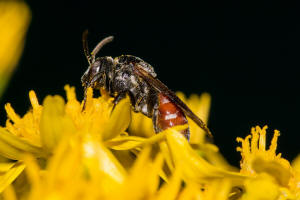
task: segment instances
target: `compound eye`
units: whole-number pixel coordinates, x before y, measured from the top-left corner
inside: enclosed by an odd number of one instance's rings
[[[91,72],[89,72],[93,75],[97,75],[95,74],[99,73],[100,69],[100,62],[96,62],[94,63],[93,64],[91,70]]]

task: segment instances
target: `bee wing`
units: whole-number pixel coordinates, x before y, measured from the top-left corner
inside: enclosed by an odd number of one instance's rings
[[[162,93],[170,98],[174,103],[181,108],[186,115],[190,118],[201,128],[206,131],[209,136],[212,137],[212,135],[206,124],[196,115],[195,115],[185,103],[179,99],[175,93],[171,91],[168,87],[156,78],[155,78],[141,67],[142,66],[136,65],[135,66],[134,72],[152,86],[159,92]]]

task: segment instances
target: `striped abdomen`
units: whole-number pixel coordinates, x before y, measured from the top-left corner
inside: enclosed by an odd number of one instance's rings
[[[156,125],[157,129],[159,132],[177,125],[183,125],[188,123],[187,119],[185,115],[181,109],[174,103],[170,100],[170,98],[166,96],[159,92],[158,97],[158,107],[156,119]],[[190,133],[189,132],[189,128],[186,129],[182,131],[182,133],[189,140]]]

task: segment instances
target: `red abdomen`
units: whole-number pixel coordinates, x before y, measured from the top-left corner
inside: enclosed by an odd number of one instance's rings
[[[174,126],[179,125],[183,125],[188,123],[187,119],[185,115],[181,109],[174,103],[170,100],[170,98],[160,93],[158,96],[159,104],[157,116],[157,126],[161,131]],[[190,132],[189,134],[189,128],[188,128],[181,132],[183,133],[187,139],[189,139]]]

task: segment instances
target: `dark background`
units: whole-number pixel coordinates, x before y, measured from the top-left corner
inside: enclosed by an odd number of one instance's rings
[[[29,1],[28,3],[32,10],[32,21],[28,34],[24,54],[7,90],[1,102],[1,125],[5,123],[6,115],[3,108],[5,102],[11,102],[16,111],[22,115],[29,109],[28,91],[34,88],[41,102],[47,94],[56,94],[65,95],[63,89],[65,84],[76,86],[78,99],[82,99],[82,92],[80,77],[88,66],[82,50],[81,36],[84,29],[89,29],[89,42],[91,50],[104,36],[115,35],[115,41],[107,46],[101,51],[101,55],[118,56],[122,54],[130,54],[140,57],[154,66],[159,78],[174,91],[182,91],[186,94],[208,92],[212,95],[212,105],[209,125],[214,135],[215,142],[225,156],[232,164],[237,165],[241,157],[235,150],[237,144],[234,139],[238,136],[244,137],[249,133],[252,126],[261,125],[268,125],[269,139],[275,128],[281,131],[278,152],[282,152],[283,156],[291,161],[299,152],[299,143],[300,83],[298,70],[299,64],[299,19],[295,5],[274,1],[261,1],[257,4],[251,3],[230,2],[226,4],[214,2],[196,5],[185,2],[164,5],[151,2],[139,4],[129,2],[122,4],[115,2],[108,4],[101,2],[96,3],[89,1],[64,2],[58,1]]]

